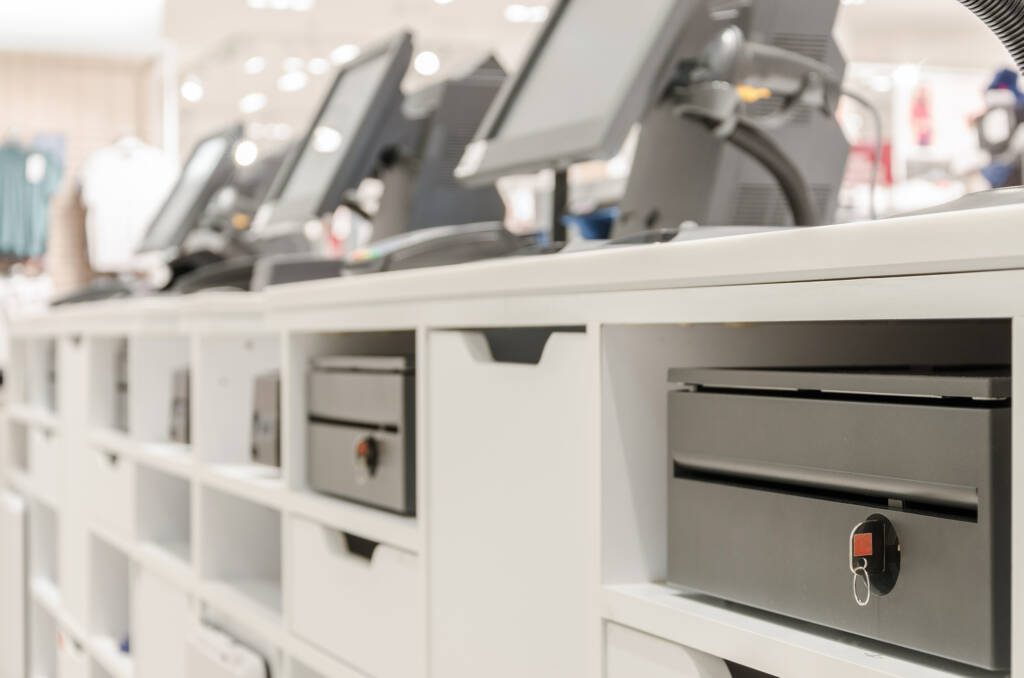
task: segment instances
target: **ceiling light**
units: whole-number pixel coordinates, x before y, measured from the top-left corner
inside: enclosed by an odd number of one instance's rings
[[[440,69],[440,60],[437,54],[431,51],[423,51],[416,56],[414,62],[414,67],[416,72],[424,76],[431,76],[436,74]]]
[[[434,0],[435,3],[439,5],[446,5],[451,4],[453,0]]]
[[[253,114],[263,109],[267,104],[268,98],[263,92],[253,92],[243,96],[239,101],[239,109],[242,114]]]
[[[254,56],[247,59],[244,63],[243,68],[245,73],[251,75],[256,75],[262,73],[266,67],[266,59],[261,56]]]
[[[260,10],[292,11],[301,12],[306,12],[312,10],[315,5],[315,0],[247,0],[247,4],[251,9]]]
[[[866,0],[841,0],[841,4],[845,6],[851,6],[862,5],[866,4]]]
[[[246,139],[238,143],[235,148],[234,155],[234,160],[239,166],[246,167],[252,165],[258,157],[259,153],[257,145],[251,140]]]
[[[516,3],[506,6],[504,13],[505,19],[511,23],[542,23],[547,20],[549,11],[546,5],[529,5]]]
[[[323,154],[327,154],[335,152],[341,147],[343,139],[342,134],[337,130],[331,127],[324,125],[320,125],[314,131],[312,141],[312,145],[315,151]]]
[[[326,59],[318,57],[309,60],[307,64],[307,69],[310,74],[317,75],[321,75],[327,72],[330,67],[330,62]]]
[[[281,75],[277,80],[277,88],[283,92],[295,92],[303,89],[308,83],[308,75],[303,71],[293,71]]]
[[[276,140],[288,140],[292,135],[292,126],[286,123],[275,123],[271,125],[271,137]]]
[[[355,59],[360,55],[361,51],[359,46],[352,44],[344,44],[335,48],[330,54],[330,60],[336,64],[345,64]]]
[[[200,101],[204,95],[204,88],[200,79],[196,76],[190,74],[182,83],[180,87],[180,94],[184,100],[194,103]]]

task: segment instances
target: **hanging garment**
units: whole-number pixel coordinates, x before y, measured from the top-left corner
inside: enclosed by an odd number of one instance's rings
[[[45,252],[48,234],[51,200],[59,185],[64,170],[58,159],[49,151],[38,149],[27,149],[11,140],[0,145],[0,253],[20,258],[40,257]]]
[[[119,272],[128,270],[139,244],[154,216],[169,192],[177,173],[176,163],[164,152],[133,137],[124,137],[110,146],[96,151],[87,158],[80,176],[82,199],[87,211],[86,218],[87,247],[91,266],[96,272]]]

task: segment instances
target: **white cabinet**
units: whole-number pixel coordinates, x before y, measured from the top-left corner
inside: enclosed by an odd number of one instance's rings
[[[608,623],[606,629],[606,669],[605,678],[730,678],[731,674],[725,662],[706,653],[689,648],[613,623]]]
[[[0,678],[21,678],[25,677],[26,643],[25,625],[26,613],[26,506],[22,497],[0,490],[0,602]]]
[[[491,352],[504,338],[475,331],[434,331],[429,336],[427,487],[430,623],[431,675],[450,678],[486,676],[496,678],[589,676],[597,673],[590,657],[598,655],[590,634],[597,615],[591,608],[593,588],[587,574],[594,571],[596,505],[587,470],[595,461],[596,360],[592,361],[588,334],[581,332],[553,332],[544,344],[539,362],[500,362]]]
[[[136,674],[145,678],[180,678],[185,675],[185,662],[186,640],[191,618],[190,603],[187,594],[160,578],[142,569],[137,569],[134,574],[132,593],[131,611],[132,629],[131,640]]]
[[[345,662],[377,678],[410,678],[424,675],[425,618],[420,601],[417,556],[385,544],[377,543],[302,519],[292,519],[289,544],[293,561],[291,582],[294,632]]]
[[[80,641],[74,638],[66,632],[62,630],[57,632],[57,677],[62,678],[90,678],[90,661],[88,653]]]
[[[86,455],[86,466],[87,500],[92,518],[100,528],[113,531],[120,536],[127,537],[132,534],[133,514],[131,508],[132,484],[132,468],[130,462],[117,453],[105,450],[85,448],[82,453]]]

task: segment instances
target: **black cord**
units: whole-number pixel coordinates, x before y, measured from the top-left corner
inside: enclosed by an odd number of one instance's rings
[[[800,170],[773,139],[757,125],[741,117],[736,120],[734,131],[725,139],[756,160],[775,178],[789,205],[796,226],[814,226],[819,224],[817,209],[809,186]],[[721,123],[701,116],[697,117],[711,129],[717,128]]]

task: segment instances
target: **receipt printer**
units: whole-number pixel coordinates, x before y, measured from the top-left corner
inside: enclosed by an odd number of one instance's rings
[[[184,444],[189,444],[190,440],[190,372],[188,368],[182,368],[175,371],[172,375],[172,393],[169,437],[172,442]]]
[[[254,463],[280,467],[280,380],[277,370],[259,375],[255,378],[253,391],[252,430],[252,459]]]
[[[405,515],[413,515],[415,511],[415,383],[413,359],[407,356],[336,356],[316,359],[312,364],[309,381],[308,418],[308,483],[314,490]]]
[[[986,669],[1005,670],[1009,668],[1010,544],[1010,378],[1008,369],[798,369],[674,369],[670,374],[668,437],[673,471],[669,491],[669,583],[694,591]]]

